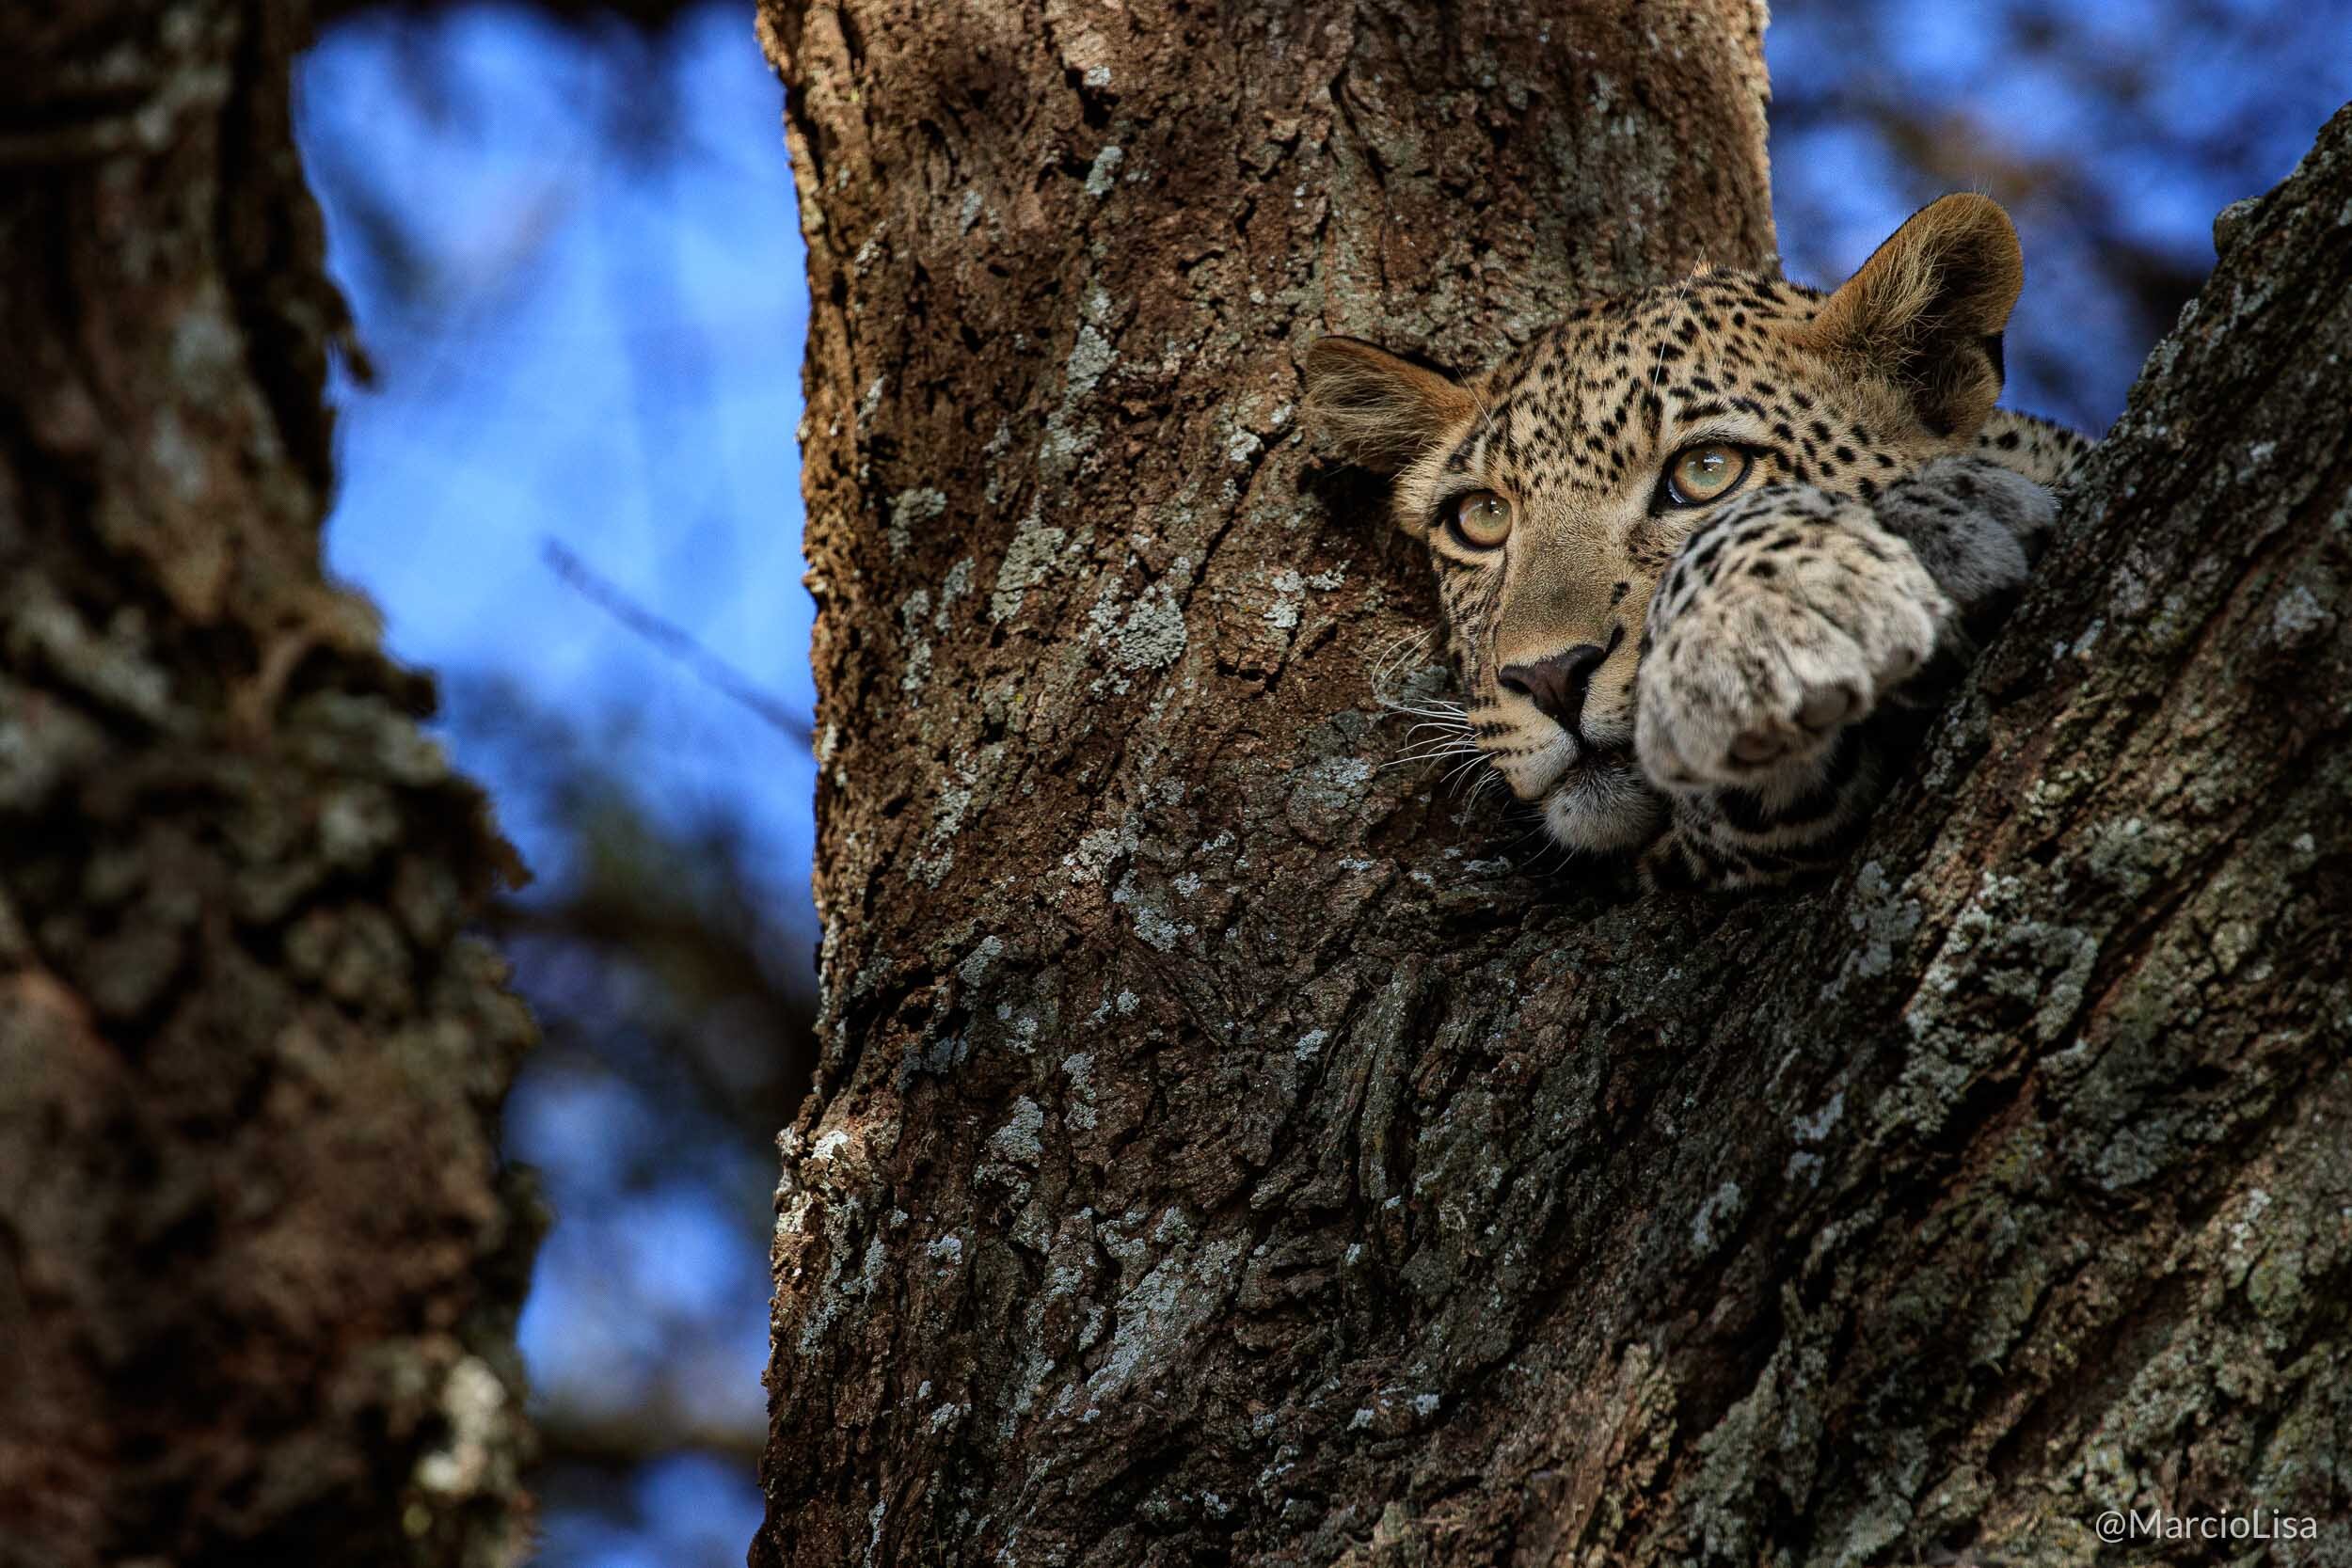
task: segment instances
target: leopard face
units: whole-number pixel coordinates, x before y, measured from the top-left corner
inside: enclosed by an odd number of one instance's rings
[[[1991,413],[2000,387],[1999,334],[2021,280],[2014,234],[1998,208],[1982,198],[1952,197],[1922,212],[1835,294],[1745,272],[1709,271],[1669,285],[1587,304],[1483,374],[1455,379],[1350,339],[1324,339],[1309,354],[1309,413],[1328,442],[1353,460],[1391,473],[1394,521],[1427,545],[1442,604],[1444,641],[1460,678],[1468,734],[1517,798],[1538,807],[1552,839],[1569,848],[1611,853],[1639,847],[1661,831],[1667,804],[1635,757],[1636,672],[1648,652],[1643,631],[1652,594],[1684,541],[1717,509],[1772,484],[1803,484],[1864,503],[1940,456],[1967,450]]]

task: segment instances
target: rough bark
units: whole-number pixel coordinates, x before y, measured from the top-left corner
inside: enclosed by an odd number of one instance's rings
[[[2310,1560],[2344,1560],[2352,1191],[2346,747],[2352,516],[2352,114],[2293,182],[2235,222],[2220,272],[2157,356],[2026,603],[1836,886],[1792,896],[1611,903],[1409,768],[1369,691],[1379,650],[1432,616],[1421,563],[1378,537],[1376,497],[1314,465],[1293,428],[1299,349],[1336,329],[1481,360],[1585,290],[1768,253],[1756,17],[1742,7],[947,7],[768,3],[763,25],[785,81],[814,295],[804,443],[822,765],[818,869],[826,1003],[818,1093],[782,1143],[767,1522],[754,1563],[1539,1563],[2219,1560],[2215,1542],[2100,1547],[2102,1510],[2280,1511],[2333,1521]]]
[[[496,1161],[494,1114],[530,1027],[487,950],[460,933],[507,859],[477,796],[416,728],[431,688],[381,657],[372,612],[323,580],[318,545],[331,467],[321,374],[342,319],[290,135],[288,63],[305,30],[298,5],[82,3],[8,8],[0,29],[0,1562],[45,1567],[118,1562],[501,1562],[519,1556],[522,1429],[512,1325],[536,1227],[534,1204]]]

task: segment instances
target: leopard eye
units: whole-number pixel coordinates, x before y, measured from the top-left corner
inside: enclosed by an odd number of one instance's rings
[[[1473,548],[1491,549],[1501,546],[1510,535],[1513,515],[1511,502],[1490,489],[1468,493],[1458,498],[1452,507],[1451,527],[1458,541]]]
[[[1753,463],[1748,451],[1729,443],[1708,442],[1684,449],[1670,459],[1665,475],[1665,499],[1669,505],[1689,507],[1708,504],[1730,493],[1745,480]]]

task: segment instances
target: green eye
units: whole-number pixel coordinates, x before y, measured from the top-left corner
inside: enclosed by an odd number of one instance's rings
[[[1453,531],[1461,542],[1474,548],[1491,549],[1503,544],[1511,531],[1513,514],[1511,502],[1489,489],[1464,494],[1454,504],[1452,515]]]
[[[1695,506],[1709,503],[1735,490],[1747,475],[1753,462],[1747,450],[1727,443],[1710,442],[1684,449],[1670,459],[1666,473],[1666,500],[1673,506]]]

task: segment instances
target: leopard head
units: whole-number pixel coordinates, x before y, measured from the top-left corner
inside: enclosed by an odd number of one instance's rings
[[[1864,502],[1938,455],[1963,450],[1994,408],[2003,379],[2000,336],[2023,282],[2018,243],[2006,214],[1984,197],[1956,194],[1918,212],[1831,294],[1746,271],[1704,271],[1680,282],[1587,303],[1489,370],[1466,377],[1415,363],[1354,338],[1324,338],[1307,353],[1307,416],[1328,451],[1391,478],[1394,523],[1427,546],[1443,610],[1443,640],[1460,682],[1467,736],[1520,800],[1538,805],[1551,838],[1572,849],[1616,853],[1645,844],[1661,829],[1666,806],[1634,760],[1634,681],[1651,593],[1682,542],[1715,505],[1767,484],[1804,483]]]

